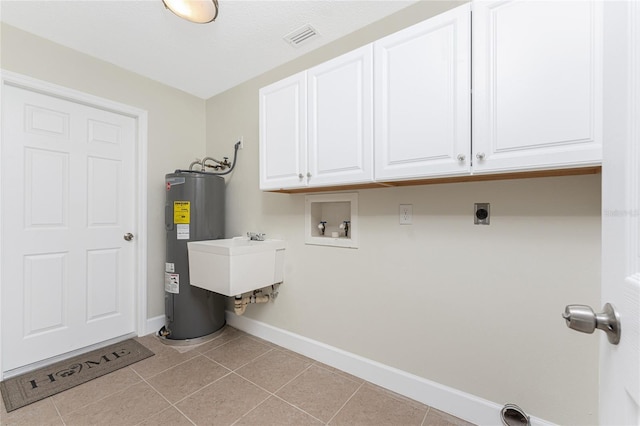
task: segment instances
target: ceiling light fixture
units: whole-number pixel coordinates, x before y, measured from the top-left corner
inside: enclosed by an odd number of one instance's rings
[[[198,23],[208,23],[214,21],[218,14],[218,0],[162,0],[166,8],[168,9],[178,16],[191,22]]]

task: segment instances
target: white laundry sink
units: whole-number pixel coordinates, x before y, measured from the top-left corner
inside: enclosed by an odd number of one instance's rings
[[[285,241],[272,239],[261,241],[255,241],[242,237],[237,238],[187,242],[188,249],[190,284],[194,286],[228,296],[235,296],[274,284],[282,282],[284,273],[284,254],[286,246]]]

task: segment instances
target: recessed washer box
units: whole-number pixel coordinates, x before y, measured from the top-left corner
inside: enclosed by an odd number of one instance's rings
[[[240,237],[235,238],[188,242],[189,272],[191,285],[228,296],[234,296],[282,282],[284,278],[284,254],[287,244],[282,240],[275,240],[255,241]]]
[[[335,194],[322,194],[306,195],[305,200],[305,244],[353,248],[358,248],[358,193],[337,193]],[[318,226],[322,221],[324,225],[324,235]]]

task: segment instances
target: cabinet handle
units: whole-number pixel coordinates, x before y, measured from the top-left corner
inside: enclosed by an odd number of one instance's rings
[[[310,172],[307,172],[307,176],[309,179],[312,175]]]
[[[476,154],[476,158],[479,160],[484,160],[485,158],[485,153],[481,152],[480,152]]]
[[[298,179],[302,179],[304,177],[302,173],[299,173],[298,177],[300,178]]]
[[[460,162],[464,162],[466,158],[467,157],[463,154],[458,154],[457,156],[457,160]]]

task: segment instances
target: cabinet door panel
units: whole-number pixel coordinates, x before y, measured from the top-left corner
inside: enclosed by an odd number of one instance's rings
[[[308,86],[308,101],[309,149],[308,156],[310,176],[308,186],[323,186],[331,184],[342,184],[372,181],[373,143],[372,120],[373,116],[372,91],[372,46],[369,45],[307,70]]]
[[[259,93],[260,125],[260,189],[270,189],[293,188],[306,186],[307,157],[306,116],[306,73],[302,72],[261,89]]]
[[[375,78],[376,110],[375,114],[376,164],[375,176],[377,180],[386,180],[469,173],[470,131],[470,6],[466,4],[375,42]]]
[[[484,159],[475,159],[474,172],[482,172],[553,168],[598,164],[601,160],[602,122],[602,26],[601,2],[575,1],[516,1],[474,2],[473,27],[474,51],[473,114],[474,120],[473,151]]]

